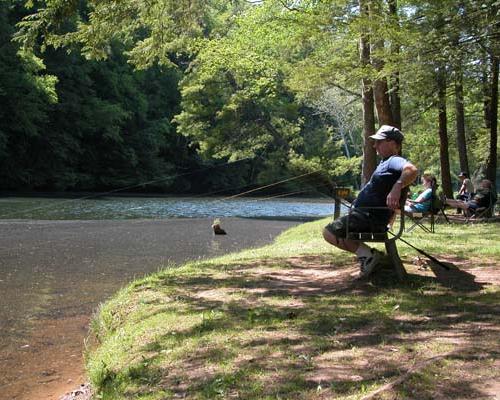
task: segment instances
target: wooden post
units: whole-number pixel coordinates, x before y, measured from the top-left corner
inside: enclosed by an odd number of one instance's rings
[[[338,219],[340,215],[340,211],[341,205],[340,198],[336,197],[335,196],[334,213],[334,219]]]
[[[386,251],[391,261],[391,263],[398,277],[402,281],[407,277],[407,273],[403,265],[398,252],[396,245],[395,240],[390,240],[385,242]]]
[[[334,187],[333,190],[333,196],[335,201],[334,208],[334,219],[336,219],[340,216],[341,204],[341,199],[345,199],[349,196],[350,192],[350,189],[346,187]]]

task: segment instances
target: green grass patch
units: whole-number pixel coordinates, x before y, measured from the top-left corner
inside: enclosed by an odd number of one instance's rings
[[[420,273],[410,262],[418,253],[402,243],[398,247],[410,273],[408,281],[398,282],[390,272],[380,271],[368,282],[355,282],[350,275],[356,268],[353,256],[335,249],[325,243],[320,235],[324,220],[301,225],[285,232],[271,245],[210,260],[189,263],[179,267],[169,267],[147,277],[133,282],[100,307],[91,323],[91,333],[85,355],[87,372],[99,399],[321,399],[326,398],[357,399],[397,377],[419,362],[444,352],[455,351],[464,357],[447,357],[421,371],[417,371],[387,394],[388,398],[433,398],[434,392],[451,393],[453,383],[491,374],[491,360],[496,357],[499,285],[478,282],[473,286],[447,285],[427,272]],[[500,256],[498,225],[478,224],[473,226],[439,225],[434,235],[415,231],[404,238],[440,258],[455,264],[461,270],[488,271],[498,274],[497,266]],[[470,358],[470,354],[481,354],[482,358]],[[475,395],[472,383],[468,390]]]

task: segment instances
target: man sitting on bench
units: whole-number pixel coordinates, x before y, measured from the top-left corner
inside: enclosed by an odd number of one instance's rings
[[[417,176],[417,168],[405,159],[399,155],[404,137],[400,130],[392,126],[384,125],[375,134],[369,137],[374,141],[373,146],[382,160],[372,175],[369,182],[362,189],[354,203],[350,214],[333,221],[323,229],[323,237],[329,243],[339,248],[356,254],[360,265],[359,279],[368,277],[378,263],[380,258],[379,252],[360,241],[347,239],[347,232],[386,232],[388,224],[393,215],[395,209],[399,207],[402,188],[411,184]]]

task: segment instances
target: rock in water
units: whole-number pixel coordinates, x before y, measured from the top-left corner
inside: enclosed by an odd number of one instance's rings
[[[219,223],[214,223],[212,226],[213,231],[215,235],[225,235],[226,233],[227,232],[223,229],[221,227]]]

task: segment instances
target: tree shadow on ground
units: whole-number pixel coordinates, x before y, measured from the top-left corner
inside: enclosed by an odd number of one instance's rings
[[[446,262],[442,262],[450,268],[447,270],[432,262],[429,265],[429,266],[439,283],[444,286],[459,291],[467,292],[470,291],[479,291],[484,289],[485,283],[477,282],[475,275],[472,274],[460,269],[452,263]]]
[[[498,294],[483,292],[485,284],[476,281],[475,276],[449,263],[451,270],[435,269],[436,277],[421,275],[412,271],[406,281],[400,282],[391,269],[383,268],[366,281],[354,280],[357,265],[343,260],[337,265],[328,257],[305,256],[286,259],[269,259],[259,263],[247,262],[224,268],[224,272],[210,274],[169,276],[163,283],[160,277],[157,290],[165,290],[174,301],[180,301],[179,316],[196,314],[202,317],[187,329],[172,329],[144,344],[143,351],[149,355],[124,372],[136,384],[138,392],[148,393],[147,381],[161,381],[163,387],[175,395],[208,399],[222,396],[255,399],[280,396],[284,398],[333,398],[354,394],[402,375],[413,366],[444,349],[456,349],[454,353],[421,370],[416,370],[408,381],[391,389],[396,398],[453,398],[458,386],[465,390],[469,398],[484,398],[483,393],[473,384],[477,376],[472,367],[484,372],[485,366],[480,359],[495,359],[499,356],[493,343],[498,342]],[[194,340],[203,344],[186,352],[167,367],[160,368],[165,350],[192,346]],[[224,342],[214,339],[228,334]],[[447,363],[453,366],[447,375]]]
[[[483,290],[488,283],[477,281],[476,276],[464,270],[457,267],[454,263],[441,261],[448,269],[430,260],[425,260],[420,270],[431,270],[434,276],[425,275],[413,273],[409,273],[406,281],[401,282],[397,276],[394,270],[390,265],[390,260],[387,258],[383,258],[381,267],[374,273],[370,279],[376,286],[385,287],[402,285],[406,284],[413,288],[416,285],[434,282],[451,289],[462,292],[475,292]]]

